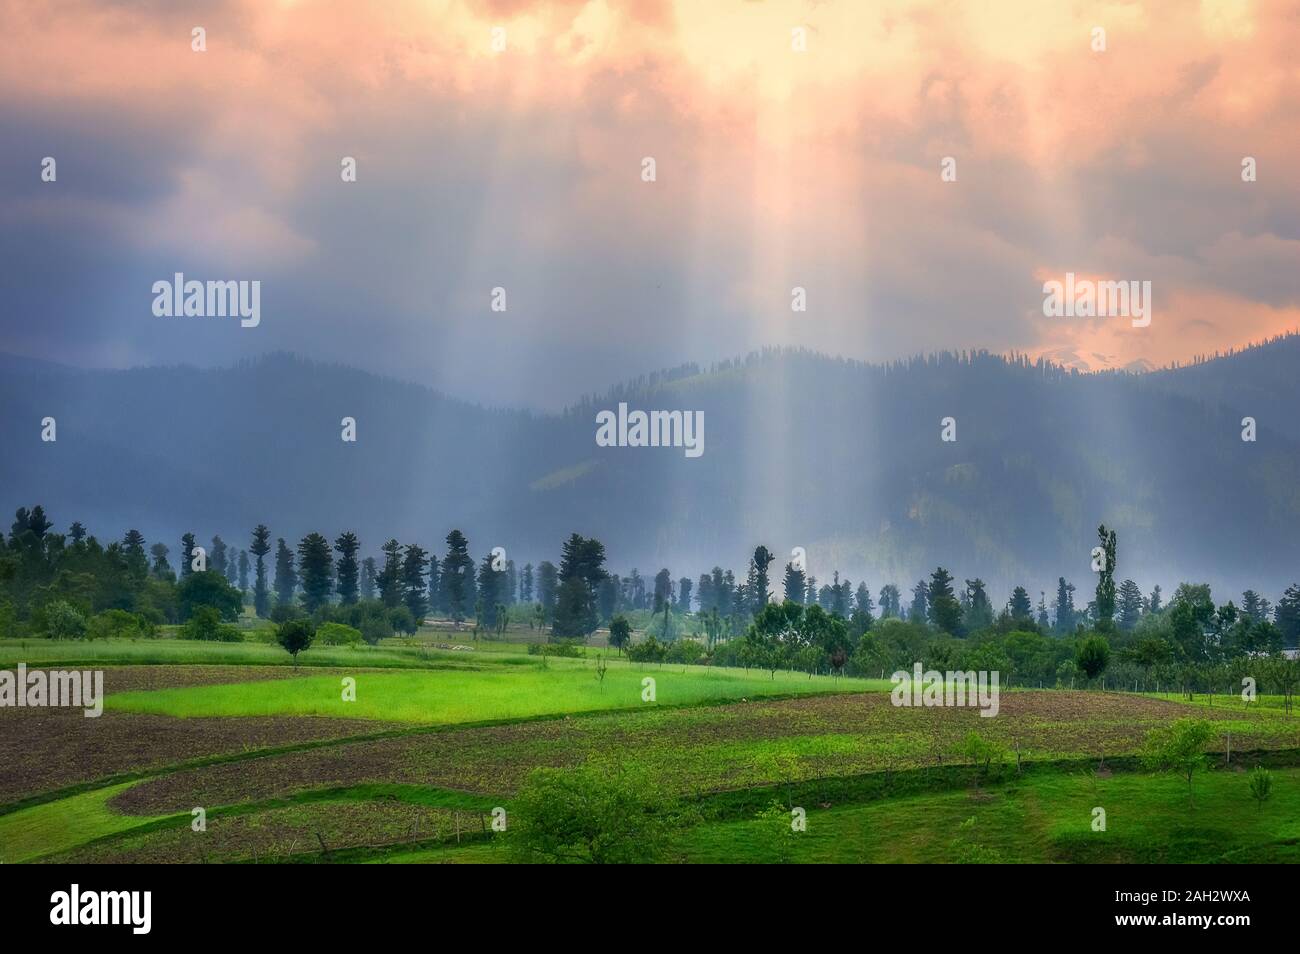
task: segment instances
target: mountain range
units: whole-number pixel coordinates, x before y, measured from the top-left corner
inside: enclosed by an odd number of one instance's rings
[[[370,556],[390,536],[440,551],[448,529],[464,529],[476,557],[499,545],[519,564],[557,558],[561,541],[575,531],[604,541],[612,570],[652,575],[662,566],[694,578],[717,563],[742,575],[755,544],[764,543],[778,555],[774,580],[792,547],[804,547],[811,573],[828,583],[834,569],[873,588],[892,581],[904,589],[939,564],[960,580],[980,576],[998,603],[1015,583],[1052,595],[1058,575],[1091,592],[1090,552],[1101,522],[1119,532],[1119,578],[1171,590],[1181,580],[1209,581],[1220,600],[1252,587],[1273,598],[1300,576],[1300,337],[1292,335],[1190,365],[1143,373],[1078,371],[1047,361],[985,354],[943,354],[873,365],[799,350],[771,350],[706,367],[688,366],[645,376],[554,413],[481,407],[425,386],[278,353],[217,370],[179,366],[90,371],[0,354],[0,507],[43,505],[60,531],[78,519],[103,540],[133,527],[177,550],[183,531],[247,546],[249,530],[260,521],[291,542],[311,531],[357,530]],[[676,447],[597,447],[596,415],[623,402],[631,409],[703,411],[705,452],[693,460]],[[41,441],[41,420],[55,417],[57,440]],[[356,442],[340,439],[345,416],[356,420]],[[1244,417],[1256,419],[1256,440],[1242,440]]]

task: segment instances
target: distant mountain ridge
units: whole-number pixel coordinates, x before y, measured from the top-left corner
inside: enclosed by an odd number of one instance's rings
[[[781,554],[804,546],[814,575],[825,583],[834,569],[877,590],[886,581],[906,587],[941,563],[958,579],[983,577],[998,602],[1015,583],[1051,593],[1060,574],[1091,592],[1088,555],[1101,521],[1120,533],[1119,577],[1170,588],[1183,579],[1209,580],[1222,599],[1250,585],[1273,596],[1300,577],[1300,337],[1288,336],[1225,357],[1156,372],[1079,374],[1047,363],[982,354],[944,354],[876,366],[802,351],[774,350],[704,368],[688,366],[638,379],[554,414],[483,408],[416,385],[279,353],[224,369],[145,368],[122,371],[80,370],[0,355],[0,507],[44,504],[61,531],[78,519],[103,539],[134,527],[176,549],[185,530],[246,546],[249,528],[261,521],[285,539],[355,529],[369,555],[390,535],[440,551],[449,528],[465,529],[476,557],[499,544],[519,563],[558,558],[559,542],[573,530],[605,541],[613,570],[694,576],[716,564],[741,572],[758,542]],[[706,453],[692,461],[680,449],[595,446],[595,414],[622,400],[634,407],[704,411]],[[57,418],[58,442],[41,443],[40,420]],[[357,420],[356,444],[339,439],[344,416]],[[1241,441],[1241,419],[1256,418],[1258,441]],[[944,417],[955,418],[956,442],[939,440]]]

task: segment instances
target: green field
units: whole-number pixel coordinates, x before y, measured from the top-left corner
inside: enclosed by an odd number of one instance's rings
[[[901,708],[889,704],[889,682],[668,664],[635,664],[613,656],[602,683],[594,654],[543,659],[516,642],[451,650],[442,634],[386,646],[311,649],[296,668],[280,648],[252,643],[8,641],[0,644],[3,665],[104,666],[108,693],[104,716],[89,727],[76,711],[35,719],[31,711],[0,710],[0,752],[15,773],[0,809],[0,861],[466,863],[517,860],[511,837],[490,829],[493,808],[516,818],[520,795],[537,769],[614,765],[661,801],[671,820],[656,861],[1074,862],[1300,860],[1300,717],[1267,699],[1249,708],[1232,699],[1068,690],[1003,692],[998,717],[985,719],[975,709]],[[1183,779],[1147,771],[1136,758],[1149,732],[1188,715],[1212,725],[1191,808]],[[1246,767],[1269,764],[1275,786],[1262,806],[1251,801]],[[971,764],[964,745],[972,732],[992,743],[1000,754],[988,770]],[[786,818],[790,806],[806,808],[807,831],[792,833]],[[198,805],[207,812],[207,831],[193,832],[190,811]],[[1107,831],[1090,828],[1095,807],[1107,809]],[[70,761],[60,772],[25,772],[60,758]],[[343,678],[356,679],[356,701],[342,700]],[[645,678],[654,679],[655,701],[643,699]]]
[[[356,701],[344,701],[341,678],[308,676],[287,682],[237,684],[117,694],[108,699],[109,708],[175,716],[332,716],[426,723],[478,722],[658,705],[685,706],[761,696],[863,691],[880,686],[870,681],[780,673],[772,676],[703,667],[617,664],[610,666],[601,682],[589,661],[552,660],[546,670],[535,666],[511,671],[447,671],[356,674]],[[655,700],[644,699],[646,679],[654,680]]]

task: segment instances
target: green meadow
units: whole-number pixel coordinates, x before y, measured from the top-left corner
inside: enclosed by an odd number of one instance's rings
[[[279,716],[330,716],[419,723],[486,722],[612,709],[698,705],[765,696],[865,691],[880,688],[880,682],[789,673],[766,674],[693,666],[632,665],[624,661],[610,665],[601,681],[589,661],[552,660],[546,669],[536,666],[503,671],[357,672],[354,701],[344,701],[343,677],[306,676],[289,680],[128,692],[110,695],[106,704],[111,709],[182,717]]]
[[[527,818],[523,795],[541,770],[606,767],[636,780],[617,797],[656,798],[674,821],[658,838],[654,860],[672,862],[1227,862],[1300,860],[1300,719],[1269,698],[1247,708],[1238,699],[1068,690],[1003,692],[998,718],[982,719],[977,710],[892,706],[888,681],[627,660],[607,652],[545,658],[509,641],[454,650],[441,634],[372,647],[313,647],[294,662],[281,648],[252,642],[14,640],[0,643],[0,666],[104,667],[109,673],[105,715],[91,727],[112,759],[102,771],[65,775],[57,785],[35,780],[0,808],[0,861],[147,862],[476,863],[520,860],[514,837],[490,828],[496,812]],[[1136,756],[1150,731],[1189,715],[1212,724],[1189,800],[1185,778],[1146,770]],[[27,720],[13,711],[0,716],[55,760],[87,729],[80,718]],[[1271,766],[1273,789],[1260,803],[1251,798],[1248,766]],[[322,716],[338,731],[298,737],[286,730]],[[972,763],[970,736],[993,748],[992,769]],[[154,742],[178,747],[167,761],[141,761]],[[790,831],[790,808],[806,811],[806,831]],[[193,806],[206,809],[207,831],[191,830]],[[195,734],[183,746],[171,739],[188,724]],[[1106,830],[1092,829],[1097,808],[1106,810]],[[355,680],[355,700],[344,700],[345,679]]]

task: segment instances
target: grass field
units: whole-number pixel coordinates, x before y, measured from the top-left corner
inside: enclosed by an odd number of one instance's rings
[[[551,660],[547,669],[534,666],[508,671],[457,671],[366,673],[356,674],[356,701],[344,701],[341,677],[305,677],[286,682],[259,682],[116,694],[108,699],[109,708],[185,717],[202,716],[330,716],[428,723],[476,722],[655,705],[683,706],[759,696],[861,691],[881,686],[869,681],[783,673],[746,675],[743,671],[701,667],[616,664],[609,667],[603,680],[598,680],[589,660]],[[647,700],[645,679],[654,680],[654,700]]]
[[[101,719],[85,720],[78,711],[0,709],[0,755],[9,769],[0,783],[0,861],[149,862],[279,861],[475,863],[514,859],[504,839],[489,828],[493,808],[508,811],[532,770],[612,762],[646,780],[657,794],[689,809],[690,824],[672,829],[662,861],[1024,861],[1047,862],[1300,860],[1300,718],[1268,700],[1247,708],[1237,700],[1061,690],[1004,692],[997,718],[981,719],[977,710],[891,706],[887,682],[612,660],[602,685],[593,655],[543,660],[516,643],[452,650],[445,634],[423,635],[395,646],[311,649],[296,669],[278,646],[161,640],[75,644],[33,640],[0,643],[0,666],[106,667],[107,703]],[[1193,809],[1179,777],[1142,771],[1135,757],[1150,730],[1189,715],[1211,721],[1206,772],[1197,774]],[[1000,767],[982,779],[963,751],[971,731],[1001,747]],[[1250,800],[1245,767],[1262,760],[1276,773],[1273,795],[1260,807]],[[781,814],[792,804],[807,809],[807,831],[793,835]],[[208,813],[205,833],[190,829],[192,807]],[[1090,828],[1095,807],[1107,809],[1107,831]],[[343,678],[356,679],[356,701],[342,701]],[[654,702],[642,698],[646,677],[654,679]],[[775,801],[781,811],[760,819]]]

